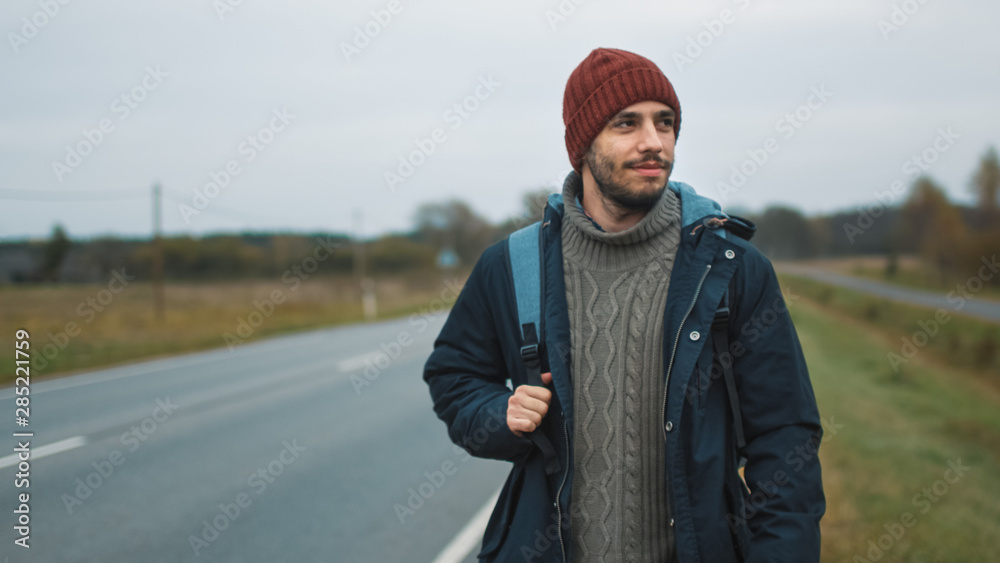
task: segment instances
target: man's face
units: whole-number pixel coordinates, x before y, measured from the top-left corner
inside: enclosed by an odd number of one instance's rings
[[[600,191],[604,197],[620,207],[630,210],[648,210],[656,203],[667,183],[674,161],[675,134],[673,128],[675,113],[668,105],[655,101],[644,101],[626,107],[610,119],[595,139],[585,156],[584,174],[589,169]]]

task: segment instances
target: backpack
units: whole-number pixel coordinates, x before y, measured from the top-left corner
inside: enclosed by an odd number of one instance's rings
[[[527,385],[544,386],[541,377],[540,339],[543,333],[542,292],[544,285],[544,271],[541,267],[543,251],[541,236],[541,220],[510,234],[508,238],[508,256],[517,305],[518,323],[521,328],[522,338],[521,356],[527,369]],[[722,361],[729,348],[728,330],[729,324],[729,288],[728,287],[716,311],[711,328],[715,360],[722,369],[734,423],[734,433],[737,451],[741,451],[746,443],[736,385],[731,362]],[[704,218],[703,224],[725,238],[728,231],[746,240],[750,240],[755,230],[752,222],[737,216],[730,215],[723,219],[712,217]],[[526,436],[542,451],[545,462],[546,474],[552,474],[560,470],[560,464],[554,448],[546,436],[537,429]],[[745,462],[741,457],[740,466]]]

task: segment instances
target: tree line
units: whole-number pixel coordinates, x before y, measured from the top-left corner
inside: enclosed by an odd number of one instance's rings
[[[892,275],[899,255],[918,255],[927,272],[946,282],[976,275],[985,258],[988,262],[1000,249],[1000,212],[998,202],[1000,190],[1000,163],[996,149],[991,146],[982,157],[967,186],[975,198],[975,205],[969,206],[951,202],[945,189],[928,175],[917,177],[897,205],[886,204],[887,197],[877,197],[875,202],[856,210],[809,217],[789,207],[771,207],[759,214],[751,214],[749,218],[757,222],[759,230],[753,242],[773,260],[866,255],[883,255],[888,257],[887,274]],[[995,286],[1000,286],[1000,275],[988,281]]]
[[[876,194],[876,201],[859,209],[809,217],[789,206],[774,206],[744,216],[756,223],[759,229],[752,242],[774,261],[860,255],[886,255],[892,259],[902,254],[916,255],[945,281],[974,274],[983,257],[991,257],[1000,247],[1000,214],[997,197],[1000,190],[1000,166],[996,149],[991,147],[982,157],[969,183],[977,204],[968,207],[950,201],[944,189],[930,176],[920,176],[896,200]],[[471,267],[488,246],[541,217],[550,190],[538,189],[523,193],[521,214],[494,225],[460,200],[425,203],[414,212],[412,230],[357,242],[344,233],[247,233],[165,237],[162,241],[164,275],[167,280],[208,280],[272,278],[309,255],[322,243],[335,249],[318,266],[319,273],[375,276],[434,270],[444,254],[454,258],[459,266]],[[124,268],[142,279],[149,279],[153,268],[155,248],[151,240],[110,237],[74,240],[57,224],[48,240],[0,243],[0,283],[81,282],[103,280],[112,270]],[[1000,285],[1000,275],[991,282]]]

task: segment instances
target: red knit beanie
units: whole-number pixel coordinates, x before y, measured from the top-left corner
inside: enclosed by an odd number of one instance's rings
[[[627,106],[643,101],[652,100],[664,103],[676,112],[674,123],[675,139],[679,132],[681,114],[679,102],[672,85],[655,63],[637,54],[617,49],[596,48],[577,67],[570,76],[564,93],[563,114],[566,147],[573,167],[580,174],[584,157],[591,144],[610,118]]]

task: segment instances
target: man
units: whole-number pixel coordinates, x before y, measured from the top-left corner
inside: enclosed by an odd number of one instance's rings
[[[571,74],[564,94],[565,143],[573,166],[560,196],[551,196],[541,224],[542,275],[542,385],[528,385],[506,240],[490,247],[478,261],[437,340],[424,372],[438,416],[447,424],[451,439],[476,456],[514,462],[488,526],[479,557],[483,561],[795,562],[819,561],[819,521],[825,509],[817,451],[822,428],[803,356],[770,262],[759,251],[732,233],[750,235],[753,224],[723,214],[718,206],[683,183],[669,181],[681,118],[680,104],[670,82],[652,61],[619,49],[595,49]],[[729,305],[728,349],[714,354],[713,321],[724,303]],[[732,367],[734,407],[722,377],[723,366]],[[745,484],[738,471],[741,458],[746,459]],[[543,441],[555,452],[547,457]]]

